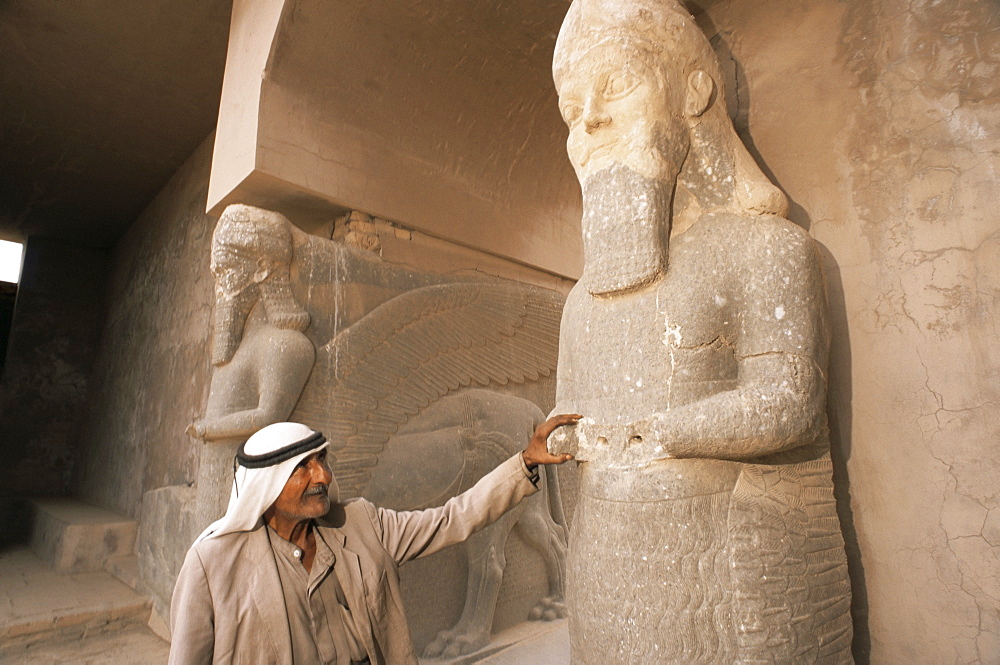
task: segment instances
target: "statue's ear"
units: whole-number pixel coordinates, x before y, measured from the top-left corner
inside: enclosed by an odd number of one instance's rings
[[[262,256],[257,259],[257,265],[253,277],[253,281],[258,284],[264,281],[269,275],[272,267],[269,259]]]
[[[702,115],[708,108],[712,102],[715,91],[715,82],[709,74],[702,70],[696,69],[689,74],[687,81],[685,108],[685,113],[690,117],[696,117]]]

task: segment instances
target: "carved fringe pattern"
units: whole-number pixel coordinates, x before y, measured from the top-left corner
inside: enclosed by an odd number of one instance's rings
[[[821,664],[851,663],[850,589],[843,543],[832,490],[832,467],[828,457],[812,462],[784,465],[745,465],[734,490],[728,518],[732,556],[733,616],[739,648],[734,664],[753,665],[768,663]]]
[[[724,492],[673,500],[645,502],[610,502],[581,493],[570,536],[569,577],[572,662],[578,665],[715,663],[729,665],[737,660],[735,636],[732,626],[726,524],[730,493]]]
[[[278,328],[304,331],[310,325],[310,316],[307,311],[300,306],[293,293],[286,269],[273,275],[267,280],[259,285],[260,297],[270,324]]]
[[[826,457],[817,461],[786,465],[746,465],[731,495],[727,492],[681,499],[649,502],[609,502],[581,493],[570,541],[569,576],[572,657],[575,664],[600,665],[608,663],[750,665],[853,664],[851,650],[850,588],[843,543],[833,495],[830,459]]]
[[[463,387],[527,382],[547,375],[555,369],[562,298],[558,293],[519,284],[480,282],[430,286],[409,291],[381,305],[318,350],[315,367],[294,415],[327,435],[335,449],[334,469],[344,496],[362,495],[387,440],[407,419],[449,393]]]

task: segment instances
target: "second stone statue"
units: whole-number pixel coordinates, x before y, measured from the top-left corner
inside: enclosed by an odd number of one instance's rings
[[[829,336],[823,276],[815,244],[803,230],[786,219],[787,199],[765,176],[739,140],[727,115],[718,60],[690,14],[674,0],[573,0],[557,42],[553,68],[561,112],[569,128],[568,152],[583,189],[584,274],[567,300],[562,321],[556,411],[585,414],[576,430],[550,442],[552,450],[573,452],[580,463],[580,493],[570,542],[569,591],[572,660],[576,664],[639,663],[851,663],[850,585],[834,497],[825,406]]]

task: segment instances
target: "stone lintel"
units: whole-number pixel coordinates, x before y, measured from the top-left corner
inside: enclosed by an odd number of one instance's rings
[[[478,7],[454,0],[424,6],[296,0],[235,1],[207,209],[218,215],[228,203],[242,202],[278,210],[305,227],[355,208],[428,234],[573,279],[582,269],[579,190],[564,153],[565,134],[549,73],[554,36],[566,7],[563,1],[518,0],[513,7]]]

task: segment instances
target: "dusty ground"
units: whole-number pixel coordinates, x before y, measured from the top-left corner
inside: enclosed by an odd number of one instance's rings
[[[53,571],[26,547],[0,552],[0,665],[161,665],[167,662],[169,644],[144,625],[149,612],[148,601],[107,572],[60,574]],[[425,665],[569,665],[569,647],[567,621],[526,622],[495,635],[491,645],[478,654],[449,661],[432,660],[420,661]]]
[[[167,663],[169,645],[144,626],[137,626],[119,632],[102,634],[68,640],[59,640],[35,645],[22,652],[0,656],[0,663],[22,665],[158,665]]]

